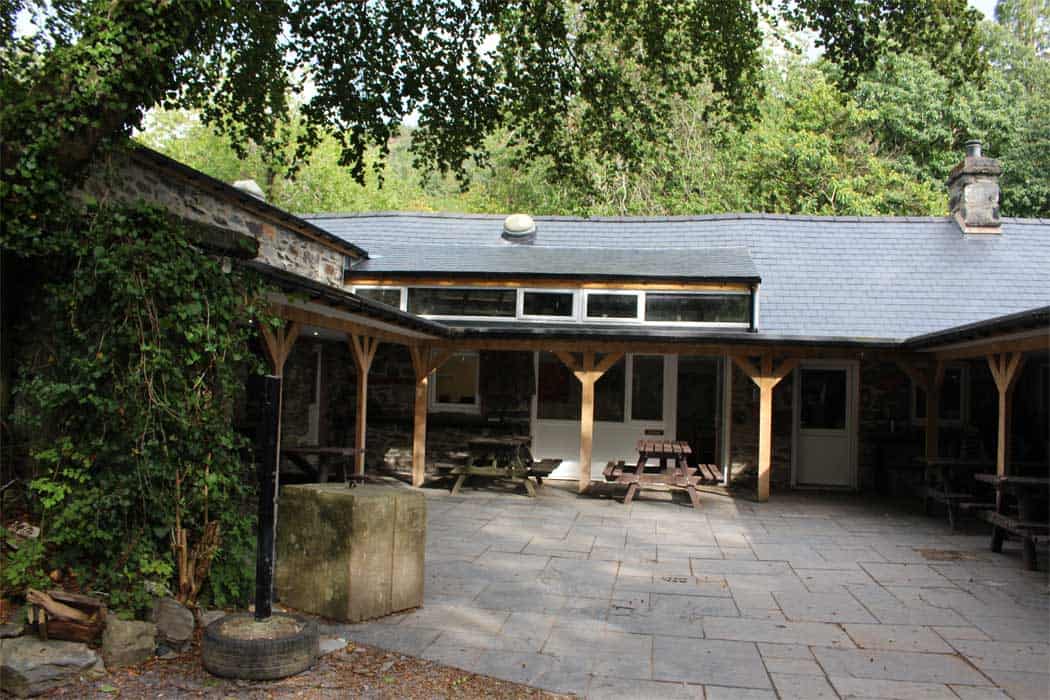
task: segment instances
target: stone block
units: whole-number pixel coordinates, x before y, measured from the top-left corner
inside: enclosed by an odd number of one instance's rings
[[[17,697],[28,697],[38,695],[72,681],[84,674],[94,675],[104,673],[104,668],[97,654],[84,644],[57,640],[43,641],[30,636],[0,640],[0,689]]]
[[[422,493],[402,486],[366,484],[349,490],[343,483],[287,485],[281,489],[276,541],[276,593],[282,602],[299,610],[347,622],[357,622],[420,606],[423,600],[426,503]]]
[[[163,643],[173,649],[179,651],[183,650],[193,638],[195,627],[195,619],[192,612],[172,597],[155,599],[152,611],[151,620],[156,626],[157,641]]]
[[[139,664],[153,657],[156,646],[157,626],[149,622],[121,620],[111,616],[107,621],[102,640],[102,655],[107,668],[111,670]]]

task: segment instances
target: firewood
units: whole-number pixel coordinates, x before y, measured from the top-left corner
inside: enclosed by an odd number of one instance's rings
[[[51,616],[61,619],[87,623],[93,619],[93,617],[82,611],[54,600],[51,596],[46,593],[33,589],[28,589],[26,596],[27,601],[42,608]]]

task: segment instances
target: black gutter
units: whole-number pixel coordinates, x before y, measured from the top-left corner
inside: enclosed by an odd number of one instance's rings
[[[310,301],[319,301],[344,311],[360,314],[378,321],[442,338],[450,338],[454,333],[453,329],[443,324],[398,309],[374,300],[364,298],[347,291],[342,291],[297,274],[275,268],[264,263],[251,261],[241,263],[257,272],[267,280],[291,295],[306,297]]]
[[[915,350],[928,349],[932,347],[984,339],[991,336],[1000,335],[1045,327],[1048,335],[1048,345],[1050,345],[1050,306],[1036,308],[912,337],[902,342],[902,347]]]
[[[367,280],[399,281],[405,278],[431,278],[435,280],[458,279],[533,279],[570,280],[588,282],[613,282],[629,280],[636,280],[657,283],[663,281],[676,284],[687,282],[691,283],[726,284],[760,284],[762,279],[758,276],[704,276],[627,274],[599,274],[524,272],[458,271],[436,271],[432,269],[413,271],[371,271],[356,268],[344,275],[344,284],[355,284],[355,278]]]

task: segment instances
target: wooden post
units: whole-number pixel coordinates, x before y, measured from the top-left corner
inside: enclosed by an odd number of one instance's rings
[[[744,357],[734,356],[733,360],[752,380],[758,386],[760,393],[759,417],[758,471],[757,499],[761,502],[768,501],[770,490],[771,458],[772,448],[772,404],[773,390],[778,383],[797,366],[799,360],[792,358],[785,359],[774,369],[772,353],[761,354],[759,367]]]
[[[581,364],[570,352],[561,351],[555,353],[581,383],[581,422],[579,468],[579,492],[584,492],[589,487],[593,445],[594,411],[594,388],[598,379],[623,357],[623,353],[612,353],[604,355],[601,360],[597,361],[595,352],[583,352]]]
[[[284,329],[275,329],[264,323],[259,323],[259,328],[263,344],[263,348],[275,376],[283,377],[283,368],[300,331],[299,323],[291,322],[286,325]]]
[[[925,454],[928,459],[939,457],[939,417],[940,395],[945,369],[943,362],[937,361],[929,371],[926,386],[926,413]]]
[[[435,355],[430,345],[413,345],[409,346],[416,378],[415,393],[412,468],[412,485],[417,487],[422,486],[425,476],[426,452],[426,427],[428,400],[428,384],[430,374],[444,363],[453,353],[449,350],[444,350]]]
[[[1024,362],[1024,355],[1020,352],[1013,352],[988,355],[986,359],[998,391],[998,426],[996,460],[997,475],[1006,476],[1009,471],[1009,455],[1012,391],[1020,374],[1020,370]]]
[[[349,334],[348,340],[358,371],[356,416],[356,451],[354,459],[356,475],[364,475],[366,443],[367,415],[368,375],[379,343],[379,339],[353,334]]]

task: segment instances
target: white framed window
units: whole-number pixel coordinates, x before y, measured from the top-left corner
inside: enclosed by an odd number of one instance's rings
[[[939,398],[939,425],[963,425],[967,420],[970,389],[969,368],[964,364],[950,364],[945,367]],[[912,382],[911,387],[911,413],[913,424],[926,425],[926,391]]]
[[[360,297],[386,304],[404,311],[405,305],[406,288],[394,286],[356,286],[352,288],[352,292]]]
[[[583,304],[582,317],[586,320],[608,322],[618,322],[637,321],[641,320],[642,298],[642,293],[633,291],[585,290],[583,297]]]
[[[454,319],[515,319],[517,312],[517,289],[512,287],[408,287],[405,308],[409,312],[423,316]]]
[[[526,288],[520,288],[518,292],[517,309],[517,318],[528,320],[558,321],[573,322],[579,318],[579,295],[572,289]]]
[[[452,356],[435,371],[430,382],[429,405],[432,410],[440,412],[480,413],[480,398],[479,393],[480,371],[479,353],[475,352],[461,352]]]
[[[750,325],[751,309],[751,294],[747,292],[690,292],[668,291],[646,291],[644,295],[644,321],[648,324],[700,325],[737,326],[745,327]]]

